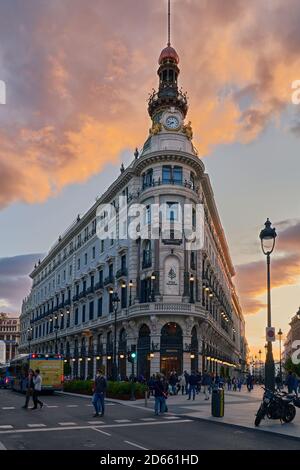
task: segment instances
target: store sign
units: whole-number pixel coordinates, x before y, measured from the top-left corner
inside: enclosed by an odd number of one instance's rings
[[[6,362],[6,344],[5,342],[1,340],[0,343],[0,364],[5,364]]]

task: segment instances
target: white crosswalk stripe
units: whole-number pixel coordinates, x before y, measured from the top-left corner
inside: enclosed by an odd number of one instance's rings
[[[15,407],[2,407],[3,410],[8,410],[15,409]]]
[[[76,426],[76,423],[72,422],[62,422],[58,423],[60,426]]]
[[[148,422],[153,421],[157,420],[154,418],[141,418],[141,421],[147,421],[145,422],[150,421]]]
[[[131,421],[132,420],[124,419],[120,419],[118,420],[113,420],[117,423],[130,423]]]
[[[177,416],[164,416],[164,419],[171,420],[176,420],[180,418]]]
[[[46,427],[46,425],[44,424],[27,424],[28,427],[33,428],[37,428]]]
[[[67,407],[72,408],[78,407],[80,405],[67,405]]]
[[[11,429],[14,427],[11,425],[0,425],[0,429]]]
[[[47,408],[58,408],[58,405],[46,405]]]
[[[95,425],[100,425],[105,423],[102,421],[88,421],[88,424]]]

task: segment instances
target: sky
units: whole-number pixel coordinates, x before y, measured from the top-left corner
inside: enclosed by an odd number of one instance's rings
[[[157,61],[161,50],[166,44],[166,0],[25,0],[0,0],[0,79],[6,83],[6,104],[0,107],[0,310],[16,313],[20,311],[21,301],[30,289],[29,273],[33,265],[50,247],[80,213],[84,213],[118,175],[121,163],[127,166],[133,157],[135,147],[142,148],[150,126],[146,101],[153,88],[157,87]],[[279,233],[272,259],[272,326],[287,333],[289,321],[300,305],[300,224],[299,201],[300,89],[292,90],[292,83],[300,79],[300,2],[296,0],[172,0],[172,43],[180,57],[180,83],[189,96],[189,115],[194,131],[194,143],[211,179],[216,201],[237,273],[234,280],[237,287],[246,321],[247,337],[253,356],[260,350],[264,351],[266,318],[266,261],[261,251],[258,235],[268,216]]]

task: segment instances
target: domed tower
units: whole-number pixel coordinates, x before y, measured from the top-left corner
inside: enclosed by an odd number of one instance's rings
[[[158,60],[159,66],[158,70],[159,84],[158,91],[154,90],[149,98],[148,107],[148,112],[152,121],[152,126],[149,132],[150,136],[145,143],[143,153],[150,151],[163,150],[169,149],[186,151],[190,153],[197,154],[192,142],[193,134],[190,121],[186,125],[184,121],[186,117],[188,109],[188,105],[187,94],[182,92],[178,85],[178,78],[180,73],[179,64],[179,56],[176,51],[171,45],[170,36],[170,4],[169,2],[168,21],[168,42],[166,47],[162,50]]]

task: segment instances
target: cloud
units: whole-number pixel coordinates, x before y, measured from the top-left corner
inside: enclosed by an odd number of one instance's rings
[[[33,266],[43,255],[39,254],[30,254],[26,255],[22,255],[13,257],[0,258],[0,309],[8,311],[12,313],[20,313],[20,307],[23,299],[27,292],[29,291],[31,283],[28,273],[32,270]]]
[[[298,283],[300,279],[300,221],[294,220],[286,220],[274,225],[278,227],[284,227],[278,236],[278,242],[276,245],[276,256],[272,256],[272,271],[271,276],[272,288],[281,287],[287,285],[294,285]],[[264,260],[236,266],[237,276],[236,283],[241,297],[241,301],[243,308],[245,314],[255,314],[267,305],[258,298],[266,293],[266,264]]]
[[[166,16],[166,3],[159,0],[89,0],[53,0],[46,2],[11,0],[7,2],[0,0],[0,62],[1,78],[7,83],[7,104],[0,110],[0,171],[2,183],[0,190],[0,208],[17,201],[32,203],[44,201],[67,185],[85,180],[103,169],[107,163],[119,164],[120,153],[146,141],[149,124],[146,109],[146,98],[152,87],[157,86],[157,57],[165,42]],[[298,0],[275,0],[271,2],[235,0],[183,0],[173,2],[173,42],[181,58],[181,82],[190,94],[190,117],[193,123],[196,144],[201,154],[208,154],[216,145],[240,141],[246,143],[254,139],[274,120],[279,125],[280,114],[291,101],[291,83],[300,77],[300,44],[299,37],[300,5]],[[229,87],[233,92],[223,95],[223,90]]]

